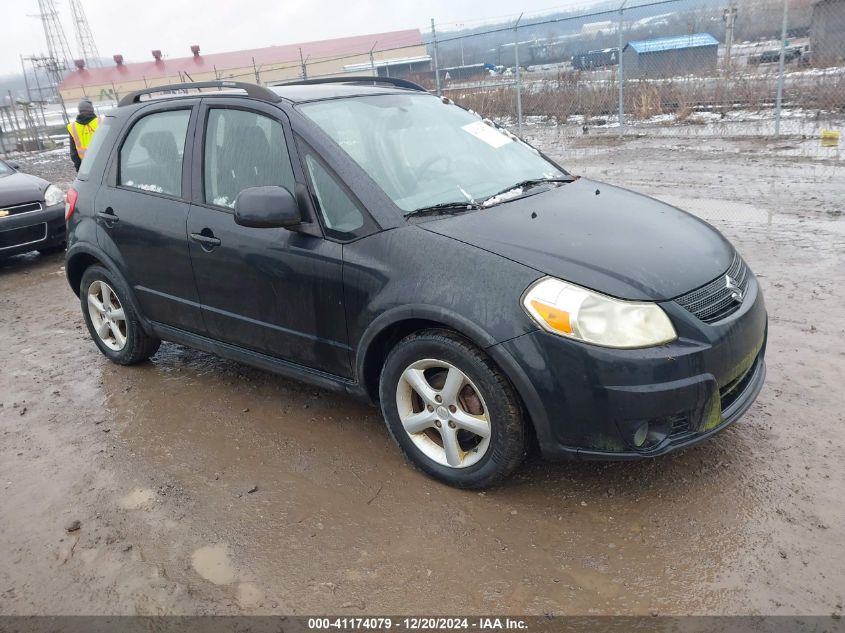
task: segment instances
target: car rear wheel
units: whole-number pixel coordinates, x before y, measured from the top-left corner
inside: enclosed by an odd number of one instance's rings
[[[148,335],[143,329],[137,316],[131,305],[126,299],[128,291],[124,281],[101,266],[95,265],[87,269],[83,275],[80,290],[80,298],[84,318],[90,334],[102,353],[113,362],[124,365],[131,365],[147,359],[157,351],[161,341]]]
[[[380,399],[383,414],[392,437],[411,461],[426,473],[449,484],[465,488],[483,488],[494,484],[510,474],[521,462],[525,452],[525,430],[519,399],[509,381],[483,352],[458,335],[445,330],[428,330],[408,336],[397,344],[386,359],[380,381]]]

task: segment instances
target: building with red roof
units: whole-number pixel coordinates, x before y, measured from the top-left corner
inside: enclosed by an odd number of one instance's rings
[[[397,75],[430,70],[430,58],[418,29],[406,30],[205,55],[197,44],[190,47],[191,56],[172,58],[162,56],[161,51],[153,50],[149,61],[125,63],[121,54],[114,55],[114,63],[104,67],[88,68],[79,60],[76,69],[65,76],[59,87],[62,97],[70,103],[85,95],[96,101],[113,101],[132,91],[150,86],[219,79],[253,82],[268,84],[297,78],[341,75],[345,72],[360,72],[360,68],[368,68],[367,74]]]

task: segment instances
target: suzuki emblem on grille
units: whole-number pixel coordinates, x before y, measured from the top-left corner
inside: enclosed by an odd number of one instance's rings
[[[742,302],[744,294],[742,288],[738,285],[737,281],[730,276],[726,274],[725,279],[726,287],[730,293],[732,299],[738,303]]]

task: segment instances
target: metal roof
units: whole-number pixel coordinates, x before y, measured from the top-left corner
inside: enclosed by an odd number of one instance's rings
[[[407,30],[357,36],[327,40],[221,53],[205,54],[189,57],[154,60],[73,71],[65,76],[59,87],[63,89],[87,86],[98,86],[129,81],[147,81],[153,85],[157,79],[177,76],[181,73],[210,73],[223,74],[226,70],[240,68],[252,68],[254,63],[261,71],[275,67],[300,63],[300,49],[303,56],[311,58],[312,62],[338,57],[367,54],[376,45],[381,49],[403,48],[423,45],[421,33],[416,29]]]
[[[696,33],[696,34],[673,36],[657,38],[648,40],[631,41],[626,45],[625,50],[629,47],[638,53],[647,53],[712,46],[718,46],[719,42],[715,37],[707,33]]]

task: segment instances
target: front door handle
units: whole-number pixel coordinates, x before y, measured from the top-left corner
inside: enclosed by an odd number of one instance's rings
[[[190,238],[204,246],[211,247],[215,247],[221,245],[221,240],[218,238],[213,236],[213,234],[197,233],[191,233]]]

